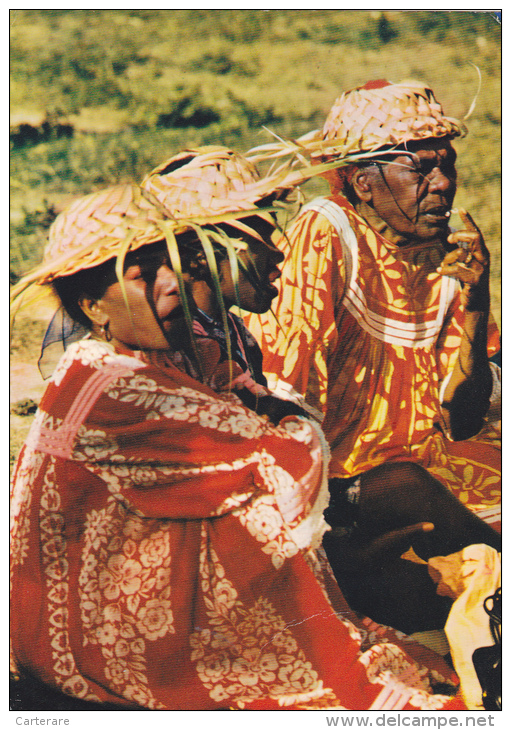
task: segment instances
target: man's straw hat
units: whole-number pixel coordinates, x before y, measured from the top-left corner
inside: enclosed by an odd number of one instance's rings
[[[463,136],[468,132],[465,125],[459,120],[445,116],[430,87],[418,81],[405,81],[395,84],[383,80],[373,81],[344,93],[335,101],[328,115],[322,130],[314,130],[295,140],[276,137],[276,141],[253,148],[246,153],[247,157],[254,162],[289,157],[306,166],[308,160],[319,175],[331,170],[350,166],[373,158],[383,150],[398,146],[413,140],[422,140],[433,137],[452,137]]]
[[[334,103],[328,115],[320,136],[322,143],[314,154],[329,158],[361,152],[372,152],[383,147],[397,146],[413,140],[422,140],[433,137],[447,137],[452,138],[466,134],[466,129],[462,122],[444,115],[442,107],[435,97],[432,89],[418,81],[411,80],[395,84],[384,81],[375,81],[342,94]]]

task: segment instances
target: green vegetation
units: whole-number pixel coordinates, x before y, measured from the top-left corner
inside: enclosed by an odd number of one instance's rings
[[[491,12],[453,11],[229,10],[32,10],[11,10],[11,255],[13,278],[39,262],[49,222],[70,198],[117,182],[138,181],[150,168],[189,144],[223,143],[242,151],[271,139],[261,125],[285,136],[298,136],[321,125],[334,99],[344,90],[378,77],[396,81],[413,77],[430,82],[449,116],[464,117],[479,84],[473,63],[481,69],[482,88],[469,123],[470,136],[458,142],[460,183],[457,203],[466,207],[482,228],[493,256],[493,300],[496,317],[500,317],[500,24]],[[306,196],[327,190],[320,180],[305,186]]]

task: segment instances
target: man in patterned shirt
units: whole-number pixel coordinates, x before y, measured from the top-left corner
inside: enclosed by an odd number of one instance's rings
[[[500,524],[500,440],[495,425],[486,418],[498,369],[490,366],[489,358],[498,348],[498,333],[489,311],[489,254],[479,229],[466,211],[459,209],[463,228],[451,233],[448,223],[456,190],[456,156],[451,140],[465,133],[463,124],[445,116],[431,89],[417,82],[397,84],[376,80],[342,95],[332,107],[321,134],[310,145],[322,163],[340,160],[352,153],[364,153],[366,159],[328,172],[331,195],[308,203],[279,245],[286,254],[274,316],[252,314],[247,325],[262,344],[265,370],[272,391],[294,388],[324,414],[323,427],[332,451],[330,482],[332,498],[327,518],[335,525],[359,526],[358,534],[373,534],[425,519],[435,523],[436,550],[441,531],[448,535],[455,511],[469,540],[475,514],[490,524],[485,542],[498,548],[498,536],[492,528]],[[396,575],[393,568],[383,580],[381,570],[367,578],[373,595]],[[456,499],[446,508],[442,484]],[[446,540],[444,554],[462,547]],[[336,552],[330,553],[333,562],[340,562]]]

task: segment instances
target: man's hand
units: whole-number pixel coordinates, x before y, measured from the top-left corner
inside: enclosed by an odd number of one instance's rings
[[[442,410],[446,427],[454,440],[462,440],[471,437],[479,431],[488,408],[492,387],[492,377],[488,362],[487,345],[487,327],[490,305],[489,278],[489,268],[490,256],[480,231],[466,210],[460,208],[459,213],[464,225],[462,229],[451,234],[447,240],[459,247],[447,254],[438,270],[441,274],[457,278],[462,283],[461,300],[465,307],[465,315],[457,362],[444,392]]]
[[[466,308],[473,311],[487,311],[489,307],[489,280],[490,256],[481,232],[468,212],[464,209],[459,209],[459,214],[465,227],[449,235],[448,242],[459,246],[447,254],[438,270],[441,274],[457,278],[463,285],[461,297]]]
[[[392,560],[397,559],[411,547],[415,538],[434,530],[434,525],[429,522],[422,522],[392,530],[376,537],[366,537],[361,534],[346,536],[338,534],[334,528],[330,531],[325,533],[323,539],[330,562],[335,565],[336,570],[347,573],[356,573],[362,571],[373,571]]]

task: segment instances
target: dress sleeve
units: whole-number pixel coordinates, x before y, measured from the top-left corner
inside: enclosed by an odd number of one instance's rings
[[[265,315],[252,315],[247,318],[248,328],[260,342],[263,352],[264,369],[270,390],[278,393],[281,387],[284,392],[290,386],[301,395],[306,396],[307,402],[317,410],[325,413],[328,382],[326,362],[328,350],[335,345],[337,334],[335,316],[337,299],[344,290],[345,275],[341,244],[335,230],[324,216],[314,211],[307,211],[300,216],[278,246],[286,253],[279,288],[279,295],[272,307],[275,317],[271,312]]]
[[[291,500],[293,519],[301,519],[320,493],[325,459],[315,439],[312,425],[305,419],[290,418],[282,426],[274,427],[264,418],[245,408],[235,396],[218,397],[180,384],[164,383],[153,368],[119,377],[107,386],[77,431],[71,457],[106,482],[110,492],[130,509],[138,511],[145,517],[179,519],[199,519],[220,515],[239,508],[260,493],[273,494],[277,502]]]

